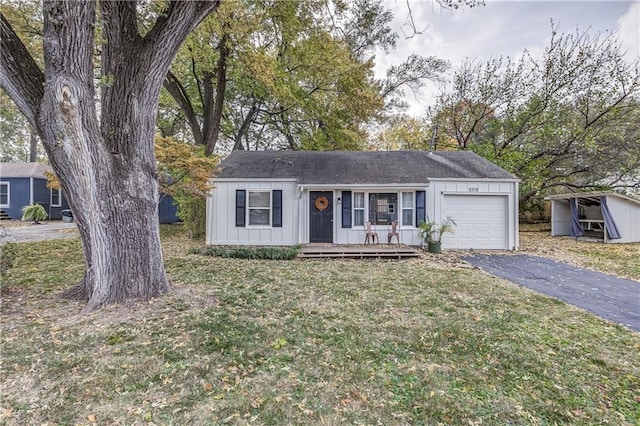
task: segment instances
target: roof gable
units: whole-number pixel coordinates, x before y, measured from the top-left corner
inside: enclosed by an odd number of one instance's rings
[[[47,179],[46,172],[53,172],[51,166],[41,163],[36,162],[28,163],[21,162],[19,163],[0,163],[0,178],[32,178]]]
[[[517,179],[513,175],[485,159],[470,151],[433,152],[421,151],[234,151],[220,163],[220,169],[215,178],[224,179],[296,179],[299,184],[426,184],[431,179]]]

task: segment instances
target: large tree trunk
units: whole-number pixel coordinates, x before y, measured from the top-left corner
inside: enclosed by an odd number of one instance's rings
[[[100,120],[96,110],[93,65],[96,2],[78,2],[44,1],[44,54],[45,60],[44,91],[38,100],[26,95],[29,79],[16,77],[14,67],[27,55],[24,45],[2,55],[1,82],[9,94],[17,94],[16,105],[37,106],[24,114],[32,118],[78,223],[86,264],[85,274],[81,283],[65,294],[88,301],[86,310],[130,299],[148,299],[169,292],[169,283],[163,266],[157,209],[158,187],[154,149],[154,137],[159,92],[173,56],[187,35],[218,4],[210,2],[171,2],[166,13],[160,17],[153,28],[143,38],[137,30],[135,2],[101,2],[103,28],[101,105]],[[18,39],[2,16],[2,35]],[[35,71],[31,77],[37,79]]]

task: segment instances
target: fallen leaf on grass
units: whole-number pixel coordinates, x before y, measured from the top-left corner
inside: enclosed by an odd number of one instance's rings
[[[274,349],[280,349],[287,345],[288,344],[287,340],[283,338],[280,338],[271,344]]]

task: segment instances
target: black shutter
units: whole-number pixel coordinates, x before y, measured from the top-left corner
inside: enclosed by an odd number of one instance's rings
[[[246,190],[236,190],[236,210],[235,227],[245,227],[246,209]]]
[[[342,191],[342,228],[351,228],[352,226],[351,214],[352,210],[351,211],[352,201],[352,191]]]
[[[272,198],[273,202],[272,215],[272,227],[282,227],[282,190],[273,190]]]
[[[418,227],[421,221],[426,221],[426,191],[416,191],[416,227]]]

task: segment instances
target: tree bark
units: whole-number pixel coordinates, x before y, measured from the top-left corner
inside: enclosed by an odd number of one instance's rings
[[[218,47],[219,57],[216,66],[216,92],[213,101],[212,109],[211,113],[205,116],[206,131],[204,132],[206,144],[205,155],[209,156],[213,154],[218,141],[223,111],[224,100],[227,80],[226,76],[227,70],[227,60],[230,53],[228,45],[228,35],[224,34],[219,42]]]
[[[2,16],[2,36],[10,35],[12,49],[3,51],[0,72],[2,86],[10,87],[9,94],[38,130],[51,163],[72,208],[79,230],[85,258],[85,274],[82,281],[65,295],[87,301],[86,311],[131,299],[148,299],[169,292],[169,283],[163,266],[157,209],[158,187],[154,150],[154,137],[159,92],[172,59],[189,32],[217,6],[218,2],[170,2],[167,10],[143,38],[137,30],[135,2],[125,1],[120,2],[104,1],[100,3],[104,42],[101,47],[101,71],[102,79],[100,120],[96,110],[93,65],[96,2],[45,1],[43,5],[45,73],[27,67],[29,76],[17,77],[11,74],[11,63],[28,63],[26,50]],[[34,96],[26,85],[37,81],[43,92]]]
[[[196,145],[205,145],[203,134],[197,117],[192,104],[190,100],[186,89],[179,80],[172,72],[168,72],[167,76],[164,83],[165,88],[177,103],[182,111],[190,127]]]
[[[30,130],[30,141],[29,158],[29,162],[36,162],[37,160],[37,151],[38,137],[35,130],[32,127]]]

